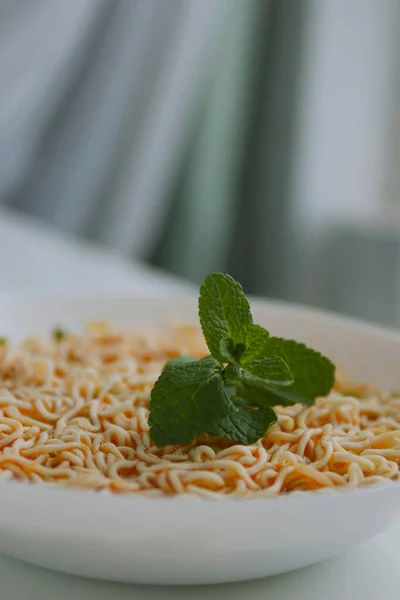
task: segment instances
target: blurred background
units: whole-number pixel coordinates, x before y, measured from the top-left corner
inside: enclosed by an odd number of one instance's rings
[[[397,0],[112,0],[0,0],[0,289],[65,289],[72,285],[116,291],[125,281],[179,284],[179,279],[196,284],[210,271],[227,271],[242,282],[246,292],[307,303],[399,327],[400,323],[400,4]]]

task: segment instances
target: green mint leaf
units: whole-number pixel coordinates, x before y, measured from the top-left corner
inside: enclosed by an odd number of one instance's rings
[[[290,370],[286,362],[279,355],[250,360],[245,366],[240,366],[229,364],[223,372],[224,378],[226,382],[241,383],[255,387],[261,390],[270,391],[274,391],[276,386],[289,386],[294,383],[294,379]]]
[[[165,364],[164,369],[165,370],[168,366],[187,363],[197,361],[198,359],[192,357],[186,356],[177,356],[171,359]]]
[[[8,340],[7,339],[6,337],[0,337],[0,345],[6,345]]]
[[[269,357],[271,358],[255,359],[249,363],[244,367],[238,367],[234,365],[230,365],[225,369],[224,374],[225,381],[229,384],[235,384],[237,395],[245,399],[248,405],[253,406],[272,406],[278,404],[276,393],[278,389],[286,390],[292,385],[294,381],[290,371],[284,361],[278,357]],[[248,366],[252,371],[251,373],[247,368]]]
[[[215,273],[206,277],[200,289],[199,306],[199,316],[203,334],[212,355],[221,362],[237,361],[246,349],[246,337],[248,329],[252,326],[252,318],[249,304],[240,284],[229,276],[221,273]]]
[[[259,358],[264,355],[264,351],[268,343],[269,339],[269,332],[260,325],[252,324],[247,330],[246,334],[246,338],[245,345],[246,347],[244,352],[240,358],[240,363],[244,365],[248,362],[256,358]]]
[[[291,385],[294,381],[291,371],[284,359],[279,356],[270,356],[268,357],[256,358],[246,363],[242,370],[248,373],[252,376],[263,380],[267,383],[276,385],[285,386]]]
[[[231,405],[229,414],[218,422],[208,430],[208,434],[222,437],[241,444],[253,444],[263,437],[270,426],[277,422],[277,417],[274,411],[271,407],[261,407],[257,409],[248,407],[245,400],[237,397],[231,399]]]
[[[261,381],[249,377],[245,379],[235,381],[236,392],[238,396],[244,399],[249,406],[271,407],[278,404],[277,397]]]
[[[286,387],[278,386],[271,390],[273,394],[277,398],[270,398],[269,403],[288,405],[297,403],[301,403],[307,405],[312,405],[317,397],[322,397],[327,395],[333,387],[335,375],[335,367],[330,360],[316,351],[307,347],[303,344],[292,340],[270,337],[267,348],[270,356],[277,355],[281,357],[287,364],[292,374],[294,381],[291,385]]]
[[[65,330],[59,327],[55,327],[52,332],[52,334],[54,341],[59,342],[63,341],[65,339],[66,335],[66,334]]]
[[[211,356],[200,360],[168,364],[158,379],[153,388],[149,405],[150,413],[149,417],[150,437],[158,447],[173,444],[186,444],[205,432],[217,422],[228,415],[230,408],[229,399],[224,391],[224,382],[221,375],[219,363]]]

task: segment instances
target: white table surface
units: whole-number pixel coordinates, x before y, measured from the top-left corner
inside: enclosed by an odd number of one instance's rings
[[[59,574],[34,567],[0,555],[0,599],[15,600],[122,600],[159,600],[163,599],[186,600],[265,600],[377,600],[400,600],[400,523],[392,526],[388,531],[356,548],[347,554],[315,566],[285,575],[247,583],[207,587],[186,588],[151,587],[117,584],[87,580]],[[1,209],[0,214],[0,293],[42,291],[66,291],[101,292],[168,293],[187,288],[181,282],[141,266],[120,260],[96,248],[82,245],[62,237],[58,233],[15,216]]]
[[[139,263],[124,260],[94,245],[80,243],[65,236],[61,233],[28,218],[1,208],[0,213],[0,293],[51,292],[59,292],[89,294],[95,291],[107,293],[171,293],[181,290],[191,290],[193,287],[155,269],[144,267]]]

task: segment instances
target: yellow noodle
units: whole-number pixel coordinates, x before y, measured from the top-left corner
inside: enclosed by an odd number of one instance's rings
[[[113,332],[106,325],[98,323],[91,326],[80,336],[68,336],[61,342],[31,338],[16,347],[2,348],[0,367],[0,480],[16,479],[32,483],[44,482],[116,493],[144,494],[149,497],[190,493],[213,500],[229,495],[240,497],[267,497],[285,493],[302,493],[400,480],[400,396],[381,393],[371,386],[355,386],[341,378],[328,398],[318,399],[314,406],[275,407],[279,420],[256,445],[244,446],[204,436],[188,445],[158,448],[149,440],[148,405],[152,387],[167,360],[180,354],[202,357],[207,353],[200,331],[192,326],[174,326],[159,332]]]

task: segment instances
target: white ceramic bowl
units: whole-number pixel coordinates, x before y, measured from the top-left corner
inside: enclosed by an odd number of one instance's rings
[[[148,499],[138,496],[116,496],[88,491],[72,491],[39,485],[0,482],[0,551],[38,565],[83,576],[129,582],[160,584],[205,584],[243,580],[281,573],[326,559],[384,530],[400,511],[400,484],[396,483],[359,490],[252,500],[225,499],[213,501],[190,497]],[[321,350],[346,368],[350,376],[359,381],[372,381],[386,389],[400,389],[400,337],[375,327],[298,307],[261,301],[253,301],[254,319],[276,334],[301,340]],[[118,325],[154,324],[172,317],[187,321],[197,321],[196,299],[184,296],[173,298],[126,298],[1,300],[0,305],[0,332],[16,339],[28,333],[47,334],[54,323],[77,328],[87,319],[106,319]]]

